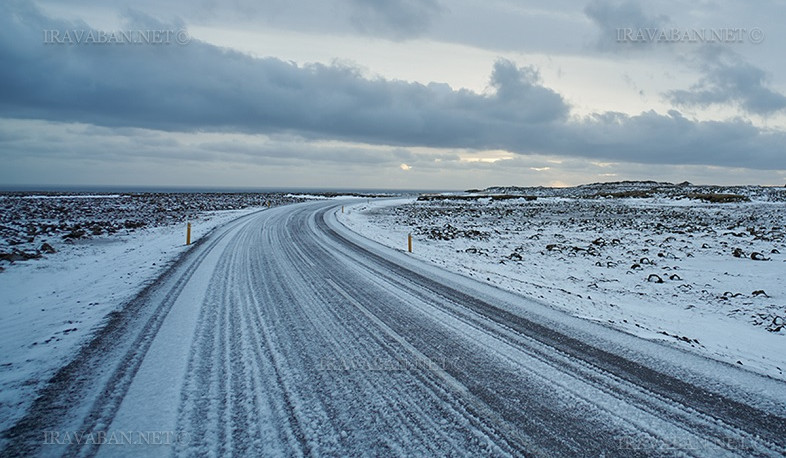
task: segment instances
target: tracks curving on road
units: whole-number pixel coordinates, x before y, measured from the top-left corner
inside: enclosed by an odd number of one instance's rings
[[[108,317],[107,324],[74,360],[57,374],[23,420],[3,434],[8,444],[2,456],[225,455],[257,456],[386,455],[517,456],[527,455],[636,456],[667,455],[708,456],[786,455],[786,384],[559,313],[547,306],[435,268],[350,233],[336,218],[337,202],[323,201],[269,209],[239,219],[207,236],[122,311]]]

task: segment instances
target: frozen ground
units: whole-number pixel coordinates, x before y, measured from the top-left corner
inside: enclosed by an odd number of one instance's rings
[[[327,456],[388,455],[425,456],[629,456],[657,454],[723,456],[780,456],[786,451],[786,382],[616,331],[603,323],[572,317],[550,306],[456,274],[365,239],[343,226],[337,218],[354,213],[351,201],[314,201],[280,206],[242,217],[217,228],[118,312],[107,315],[106,323],[50,381],[18,422],[0,434],[0,456],[269,456]],[[459,229],[423,227],[421,233],[451,239]],[[108,296],[121,287],[117,278],[106,281],[102,296]],[[484,236],[466,228],[461,235]]]
[[[58,368],[69,362],[79,349],[102,324],[109,313],[119,309],[158,276],[186,250],[185,242],[186,220],[191,221],[193,243],[211,230],[241,215],[267,208],[267,202],[278,205],[303,199],[283,195],[237,194],[47,195],[0,194],[0,303],[0,430],[4,430],[15,422]],[[52,249],[42,250],[44,243]]]
[[[233,210],[299,201],[304,200],[294,195],[247,193],[123,193],[103,194],[81,193],[37,193],[8,192],[0,194],[0,271],[8,267],[9,263],[35,259],[52,252],[50,248],[87,239],[100,239],[117,234],[128,234],[139,228],[158,227],[182,223],[209,212]]]
[[[646,183],[602,187],[598,185],[558,190],[497,188],[475,193],[362,203],[348,208],[340,217],[345,225],[365,236],[392,247],[405,250],[407,233],[414,234],[414,256],[439,266],[536,299],[580,317],[600,322],[650,340],[657,340],[780,379],[786,379],[786,327],[786,190],[767,188],[704,188]]]

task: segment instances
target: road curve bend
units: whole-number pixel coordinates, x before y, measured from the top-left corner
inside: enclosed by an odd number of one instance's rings
[[[121,311],[114,314],[74,361],[57,373],[23,420],[3,434],[8,444],[2,456],[194,456],[443,455],[458,456],[578,455],[583,456],[783,456],[786,452],[786,383],[641,339],[555,311],[547,306],[444,271],[352,234],[335,217],[342,202],[320,201],[269,209],[243,217],[211,233]]]

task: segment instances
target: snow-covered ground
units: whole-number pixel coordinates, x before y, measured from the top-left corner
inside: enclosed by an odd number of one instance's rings
[[[209,212],[275,205],[304,200],[276,193],[116,193],[112,194],[0,192],[0,271],[8,267],[8,263],[36,259],[45,254],[51,254],[51,247],[62,243],[94,238],[104,238],[146,227],[158,227],[181,223]]]
[[[349,228],[369,238],[395,248],[406,250],[408,233],[414,234],[413,256],[467,276],[536,299],[574,315],[599,322],[648,339],[660,341],[780,379],[786,379],[786,237],[786,205],[783,201],[751,192],[751,202],[711,203],[696,199],[659,195],[637,198],[539,197],[535,200],[482,198],[424,200],[406,199],[366,202],[348,207],[339,219]]]
[[[1,201],[3,232],[0,236],[0,251],[19,257],[18,253],[36,254],[35,258],[10,262],[5,257],[0,265],[0,337],[0,431],[14,424],[33,401],[37,392],[59,368],[67,364],[103,323],[109,313],[119,309],[159,276],[185,251],[186,219],[192,223],[192,243],[217,227],[244,214],[264,209],[268,200],[278,204],[299,200],[280,196],[198,195],[150,194],[142,196],[51,195],[3,196]],[[44,254],[38,247],[46,242],[54,251]],[[79,230],[86,232],[78,237],[67,236]],[[233,210],[211,210],[211,208],[245,208]]]

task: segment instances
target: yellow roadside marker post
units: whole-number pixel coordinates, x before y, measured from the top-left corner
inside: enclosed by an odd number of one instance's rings
[[[191,222],[187,223],[186,240],[186,245],[190,245],[191,243]]]
[[[412,235],[410,232],[408,235],[408,252],[411,253],[412,253]]]

